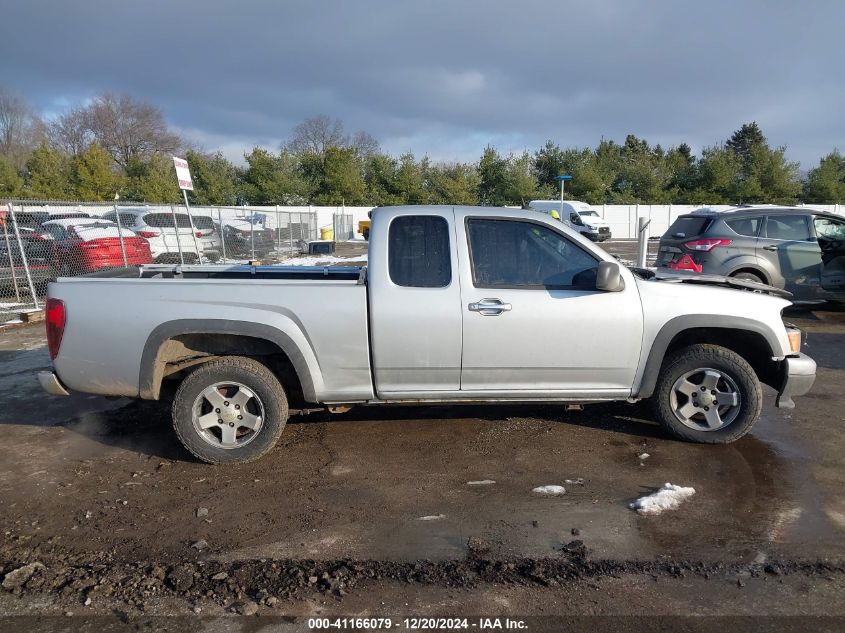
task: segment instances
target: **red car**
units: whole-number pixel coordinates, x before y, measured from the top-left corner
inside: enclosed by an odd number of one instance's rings
[[[146,240],[127,229],[120,229],[115,223],[97,218],[72,218],[46,221],[41,225],[49,238],[53,240],[54,266],[58,274],[65,276],[95,272],[101,269],[151,263],[152,259],[149,244]],[[126,254],[125,263],[121,247],[121,235]]]

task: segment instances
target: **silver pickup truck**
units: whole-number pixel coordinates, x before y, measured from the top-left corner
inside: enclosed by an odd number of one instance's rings
[[[49,394],[68,394],[68,390],[149,399],[172,398],[172,418],[177,437],[194,456],[211,463],[245,462],[263,456],[278,440],[291,409],[323,405],[336,412],[354,404],[552,402],[572,406],[605,401],[651,399],[658,422],[676,438],[705,443],[727,443],[745,435],[759,416],[762,404],[761,381],[775,388],[779,407],[793,407],[792,396],[806,394],[815,379],[815,363],[801,352],[801,332],[784,324],[780,313],[790,304],[779,290],[745,281],[703,276],[662,278],[647,271],[630,271],[597,246],[542,213],[512,209],[425,206],[380,208],[373,211],[367,267],[299,268],[271,266],[146,266],[51,282],[45,320],[54,370],[38,377]]]

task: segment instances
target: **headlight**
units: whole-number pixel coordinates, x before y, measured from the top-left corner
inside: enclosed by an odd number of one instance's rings
[[[786,328],[790,351],[791,353],[796,354],[801,351],[802,335],[801,330],[796,327],[788,325]]]

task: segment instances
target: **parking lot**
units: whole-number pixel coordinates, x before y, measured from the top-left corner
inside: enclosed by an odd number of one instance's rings
[[[793,411],[775,409],[768,389],[764,413],[751,435],[727,446],[692,445],[666,439],[644,404],[595,405],[574,413],[557,406],[500,406],[361,408],[342,414],[293,415],[275,451],[249,465],[216,468],[195,462],[174,439],[166,403],[136,402],[76,394],[64,399],[44,395],[36,383],[35,372],[50,365],[41,326],[0,330],[0,429],[0,490],[3,573],[36,562],[45,566],[0,592],[3,613],[88,614],[117,612],[135,615],[198,613],[219,617],[235,611],[285,615],[342,614],[423,615],[459,613],[588,614],[690,614],[845,615],[840,598],[845,587],[845,441],[842,436],[845,367],[845,311],[792,308],[787,318],[807,331],[808,352],[820,363],[817,384]],[[667,482],[694,487],[697,493],[676,510],[654,517],[639,516],[627,504]],[[564,485],[566,494],[550,497],[531,493],[536,486]]]

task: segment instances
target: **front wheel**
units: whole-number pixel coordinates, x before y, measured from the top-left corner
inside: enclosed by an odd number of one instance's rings
[[[737,353],[716,345],[698,344],[679,350],[666,359],[659,375],[653,399],[653,407],[659,423],[672,435],[679,439],[701,443],[722,444],[737,440],[749,431],[759,416],[762,405],[762,391],[760,383],[752,367]]]
[[[288,404],[283,388],[273,373],[263,363],[244,357],[231,356],[216,359],[201,365],[183,380],[173,400],[172,413],[174,427],[177,437],[189,452],[202,461],[214,464],[244,463],[258,459],[273,448],[281,434],[288,416]]]

